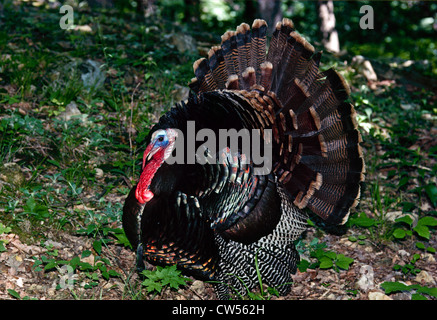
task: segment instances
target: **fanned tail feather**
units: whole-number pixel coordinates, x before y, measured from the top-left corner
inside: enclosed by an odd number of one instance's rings
[[[266,35],[267,25],[264,20],[254,20],[251,30],[247,24],[241,24],[236,30],[225,33],[220,47],[213,47],[210,51],[207,59],[199,59],[194,65],[195,78],[190,85],[196,94],[214,90],[236,90],[246,98],[257,112],[258,121],[263,128],[272,128],[274,136],[274,170],[279,182],[285,186],[298,208],[307,207],[327,221],[333,223],[343,223],[347,217],[350,208],[356,206],[360,193],[360,184],[364,179],[364,164],[360,146],[361,138],[357,128],[356,115],[353,105],[348,101],[350,91],[343,77],[332,69],[319,73],[319,66],[322,52],[315,52],[314,47],[295,31],[294,23],[287,18],[277,24],[268,48]]]

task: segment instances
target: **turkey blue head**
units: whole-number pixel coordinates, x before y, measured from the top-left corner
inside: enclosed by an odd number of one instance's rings
[[[139,182],[136,189],[135,196],[139,203],[144,204],[151,200],[154,195],[150,189],[150,185],[156,173],[163,163],[171,154],[174,148],[175,140],[177,136],[177,132],[172,129],[161,130],[163,129],[155,131],[152,135],[151,140],[144,153],[143,158],[142,171]]]

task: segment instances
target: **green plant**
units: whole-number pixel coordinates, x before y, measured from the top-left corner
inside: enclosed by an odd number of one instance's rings
[[[144,270],[140,273],[147,278],[141,283],[146,289],[150,293],[160,293],[164,288],[169,287],[175,290],[179,289],[179,287],[187,284],[187,281],[190,281],[190,279],[182,276],[180,270],[178,270],[176,265],[172,266],[163,267],[157,265],[156,270]]]
[[[64,260],[57,260],[58,254],[58,250],[53,248],[55,247],[51,244],[47,244],[42,241],[41,241],[40,245],[46,249],[46,255],[41,254],[40,256],[36,257],[37,256],[32,257],[34,260],[33,269],[38,272],[43,271],[49,271],[57,268],[62,265],[69,264],[69,262]]]
[[[360,213],[360,214],[350,217],[347,223],[350,226],[356,226],[365,228],[369,228],[375,226],[380,223],[380,222],[374,219],[367,217],[368,216],[364,213]]]
[[[248,297],[252,300],[268,300],[273,296],[279,296],[279,293],[277,289],[272,287],[267,287],[267,291],[268,292],[264,291],[264,287],[258,261],[258,251],[260,250],[259,248],[255,256],[255,264],[259,286],[260,291],[259,294],[248,290]],[[282,284],[285,285],[287,284]]]
[[[44,220],[50,216],[48,208],[45,204],[38,201],[33,197],[32,196],[28,198],[27,199],[25,204],[23,207],[23,215],[28,215],[38,220]]]
[[[48,113],[49,117],[58,116],[60,112],[65,111],[65,106],[75,99],[81,92],[83,88],[83,84],[79,76],[77,71],[73,71],[72,75],[68,75],[67,79],[60,78],[51,80],[47,85],[46,89],[46,96],[50,102],[56,106],[48,109]],[[65,76],[65,72],[64,74],[61,76]]]
[[[95,239],[93,242],[93,247],[100,256],[103,246],[114,241],[114,238],[117,239],[117,243],[127,246],[131,246],[125,235],[124,230],[118,227],[114,229],[113,225],[122,219],[120,218],[122,204],[118,203],[114,205],[107,203],[102,211],[89,210],[85,209],[86,215],[85,222],[86,228],[81,228],[76,231],[80,234],[84,234]]]
[[[299,268],[301,271],[305,269],[305,264],[308,267],[313,269],[318,267],[322,269],[328,269],[332,268],[338,272],[342,269],[344,270],[348,270],[350,265],[354,262],[354,259],[347,257],[342,254],[338,254],[332,251],[326,251],[322,249],[317,250],[312,252],[311,257],[316,259],[316,262],[312,264],[306,263],[302,261],[299,265]]]
[[[49,258],[45,255],[41,255],[38,257],[33,257],[34,260],[33,269],[38,272],[39,271],[47,271],[55,268],[60,265],[58,264],[63,264],[63,262],[55,261],[57,260],[53,258]]]
[[[437,219],[433,217],[429,216],[425,216],[421,218],[417,221],[417,225],[413,226],[413,220],[408,214],[402,217],[395,220],[396,223],[404,225],[408,225],[409,229],[405,229],[401,227],[395,228],[393,232],[393,236],[398,239],[403,239],[409,236],[411,237],[414,233],[423,238],[430,240],[430,227],[434,227],[437,226]]]
[[[395,264],[393,268],[394,270],[399,271],[406,275],[411,273],[411,274],[415,275],[421,271],[421,270],[415,267],[415,263],[420,259],[420,254],[414,254],[412,260],[411,258],[410,262],[403,265]]]
[[[434,207],[437,207],[437,186],[434,184],[429,184],[424,187],[425,191]]]
[[[107,280],[111,277],[120,277],[120,274],[114,270],[110,268],[110,261],[105,258],[100,256],[96,256],[94,260],[94,264],[89,264],[91,263],[81,261],[80,257],[76,257],[69,262],[72,267],[74,271],[77,267],[85,276],[88,280],[84,286],[85,289],[89,289],[99,285],[100,281],[101,281],[100,276]],[[81,258],[85,258],[91,255],[91,251],[86,250],[82,253]]]
[[[10,114],[1,117],[0,122],[0,161],[5,162],[10,162],[17,153],[22,157],[32,157],[33,159],[38,156],[35,150],[35,145],[45,138],[45,131],[41,120],[27,115],[25,116],[15,112],[7,112]]]
[[[33,257],[34,261],[33,269],[38,272],[45,272],[58,271],[61,276],[65,274],[65,270],[69,271],[72,280],[71,285],[77,282],[75,274],[79,272],[84,278],[84,289],[90,289],[98,285],[102,278],[108,281],[110,277],[120,277],[121,275],[110,267],[110,261],[107,259],[96,255],[93,260],[93,264],[81,260],[88,257],[93,253],[88,250],[84,250],[80,256],[75,256],[69,260],[62,260],[56,259],[58,255],[58,251],[51,246],[45,246],[47,249],[47,255],[41,255],[37,257]],[[60,284],[58,284],[55,289],[61,289],[64,287]]]
[[[329,269],[331,268],[338,272],[342,269],[343,270],[348,270],[350,266],[355,260],[342,254],[338,254],[332,251],[325,250],[326,246],[327,247],[325,243],[319,243],[318,239],[314,238],[310,244],[308,249],[310,258],[313,258],[313,262],[309,261],[305,259],[301,259],[297,266],[298,266],[299,271],[304,272],[309,268],[312,269],[318,268],[325,269]]]
[[[21,297],[19,293],[12,289],[7,289],[7,291],[9,294],[11,296],[16,299],[21,300],[38,300],[35,298],[31,298],[28,296]]]
[[[422,242],[416,242],[416,246],[417,248],[425,251],[431,253],[436,253],[436,249],[430,246],[426,247],[424,243]]]
[[[416,291],[412,295],[412,300],[427,300],[426,295],[437,298],[437,288],[430,288],[416,284],[412,285],[407,285],[403,283],[399,282],[385,282],[380,285],[385,291],[386,294],[391,294],[391,293],[407,291]]]
[[[367,236],[365,235],[361,235],[361,234],[357,236],[358,237],[352,235],[348,237],[348,240],[352,242],[358,242],[358,244],[363,245],[367,242],[363,241],[367,239]]]
[[[0,235],[9,233],[11,230],[11,228],[10,227],[6,227],[3,223],[0,223]],[[0,253],[6,251],[4,244],[7,243],[7,240],[0,240]]]

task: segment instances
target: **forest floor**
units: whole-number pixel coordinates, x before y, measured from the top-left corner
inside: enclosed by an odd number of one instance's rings
[[[192,62],[206,53],[208,48],[218,42],[219,37],[199,32],[192,33],[179,26],[156,21],[137,26],[117,17],[93,14],[84,10],[74,30],[59,29],[59,12],[47,10],[42,17],[40,8],[24,5],[17,8],[5,8],[0,39],[0,299],[25,299],[56,300],[60,299],[129,300],[140,299],[205,300],[216,299],[212,285],[191,278],[174,290],[168,284],[148,290],[135,271],[135,257],[122,231],[120,219],[123,203],[129,189],[138,177],[145,137],[151,126],[164,111],[187,95],[186,85],[192,77]],[[363,147],[367,170],[361,201],[343,228],[327,231],[316,224],[310,226],[296,245],[302,259],[289,295],[280,297],[270,288],[257,289],[250,299],[292,300],[388,300],[437,299],[436,224],[437,189],[436,185],[437,157],[437,99],[433,90],[422,83],[409,83],[407,78],[386,73],[377,81],[368,82],[361,68],[352,66],[349,58],[340,58],[327,54],[322,67],[334,64],[350,83],[363,139]],[[175,274],[176,282],[184,278]],[[157,30],[167,30],[165,36]]]
[[[1,274],[0,279],[0,299],[16,299],[6,289],[14,290],[22,299],[27,298],[45,300],[72,299],[121,300],[137,299],[140,295],[142,299],[167,300],[207,300],[216,299],[212,285],[191,278],[187,285],[177,290],[165,289],[159,295],[153,294],[146,295],[141,293],[140,281],[134,267],[134,253],[121,245],[108,245],[99,256],[95,253],[81,259],[81,261],[93,265],[101,258],[107,259],[107,265],[120,275],[105,280],[100,272],[92,271],[78,271],[71,277],[66,269],[61,266],[49,272],[34,270],[35,258],[53,255],[57,259],[70,261],[73,257],[81,256],[85,250],[93,251],[92,240],[88,238],[75,236],[68,233],[59,234],[55,237],[48,235],[44,245],[28,245],[20,241],[17,235],[12,233],[0,238],[8,241],[7,250],[0,255]],[[345,236],[324,235],[320,240],[328,245],[329,250],[343,254],[355,260],[348,270],[336,271],[332,269],[309,269],[304,272],[299,271],[293,276],[294,282],[291,291],[288,295],[279,297],[272,295],[268,299],[280,300],[411,300],[417,289],[404,290],[387,296],[380,285],[385,282],[401,281],[406,285],[418,285],[422,287],[436,288],[437,266],[435,255],[420,253],[413,241],[405,241],[401,244],[382,245],[368,241],[364,244],[353,243],[348,238],[349,231]],[[410,265],[413,255],[419,253],[420,257],[414,265],[418,273],[407,276],[401,272],[393,270],[394,265]],[[437,238],[434,234],[430,240],[430,245],[437,246]],[[314,237],[315,230],[311,227],[307,233],[307,237]],[[69,279],[73,279],[76,283],[69,288]]]

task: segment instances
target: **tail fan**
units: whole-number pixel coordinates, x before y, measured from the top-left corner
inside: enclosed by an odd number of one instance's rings
[[[328,222],[336,224],[346,222],[350,209],[357,205],[360,194],[360,184],[364,179],[364,163],[360,146],[361,138],[357,128],[356,115],[353,105],[349,101],[350,90],[342,76],[332,69],[319,73],[321,52],[316,52],[313,46],[297,33],[291,20],[284,19],[277,24],[268,48],[266,35],[267,25],[264,20],[254,20],[251,30],[247,24],[240,25],[236,31],[227,32],[222,38],[221,46],[211,48],[207,59],[203,58],[194,63],[195,78],[189,85],[196,95],[215,90],[233,90],[245,97],[259,114],[259,118],[264,128],[271,128],[274,134],[273,155],[274,171],[280,182],[291,195],[295,205],[301,209],[307,207]]]

